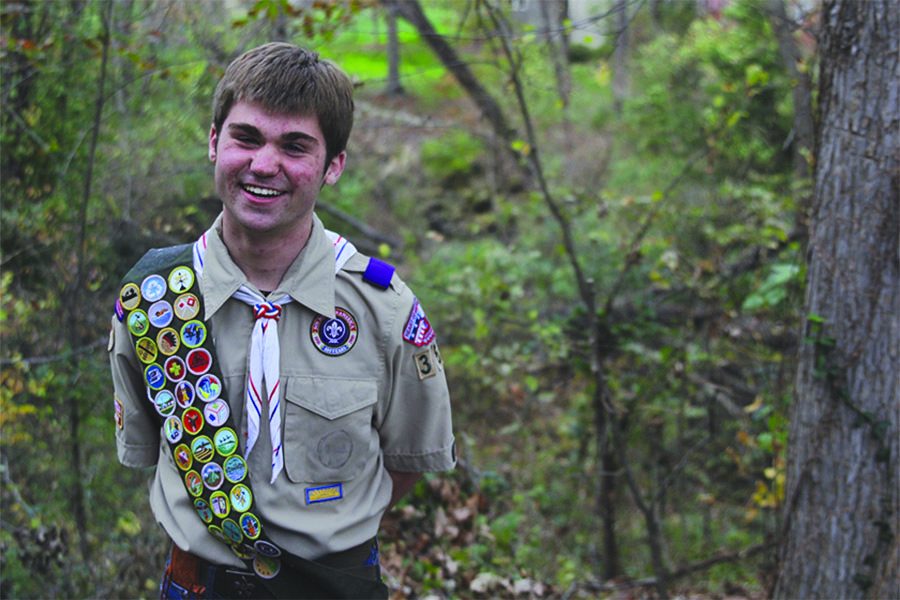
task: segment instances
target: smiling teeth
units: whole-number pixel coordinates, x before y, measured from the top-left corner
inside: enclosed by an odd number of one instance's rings
[[[255,195],[270,197],[280,195],[280,191],[254,186],[246,185],[242,188]]]

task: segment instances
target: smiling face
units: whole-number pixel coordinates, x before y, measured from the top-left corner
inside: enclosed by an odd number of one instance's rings
[[[251,239],[262,237],[305,240],[310,230],[315,203],[322,185],[336,183],[343,171],[346,154],[341,152],[325,164],[326,145],[316,117],[273,113],[254,103],[238,102],[231,109],[219,131],[213,126],[210,131],[209,158],[215,165],[215,186],[224,208],[223,231]]]

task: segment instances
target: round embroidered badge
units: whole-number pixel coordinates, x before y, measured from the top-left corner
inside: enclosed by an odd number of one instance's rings
[[[140,289],[136,283],[126,283],[120,292],[119,298],[124,309],[129,311],[135,309],[141,302]]]
[[[164,300],[160,300],[151,305],[148,309],[148,317],[152,325],[158,328],[165,328],[173,321],[173,310],[171,304]]]
[[[141,284],[140,292],[148,302],[155,302],[162,299],[167,290],[166,280],[162,276],[154,274],[145,278]]]
[[[224,465],[225,476],[228,481],[232,483],[237,483],[241,481],[245,478],[247,471],[247,466],[244,460],[240,456],[234,455],[225,460]]]
[[[197,512],[201,519],[207,524],[212,522],[213,516],[208,503],[203,499],[198,499],[194,501],[194,505]]]
[[[190,494],[195,497],[200,496],[203,490],[203,483],[199,474],[194,470],[189,470],[185,476],[185,484]]]
[[[194,282],[194,274],[192,270],[184,266],[180,266],[173,269],[168,276],[168,286],[176,293],[182,293],[188,291],[192,286]]]
[[[310,333],[311,339],[315,347],[321,352],[329,356],[340,356],[349,352],[356,343],[358,335],[358,327],[355,317],[348,311],[340,307],[335,307],[335,318],[331,319],[321,315],[317,316],[311,324]]]

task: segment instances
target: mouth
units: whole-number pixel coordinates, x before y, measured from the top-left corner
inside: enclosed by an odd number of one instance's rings
[[[244,192],[256,198],[264,200],[272,199],[281,195],[285,192],[271,188],[256,185],[246,184],[241,184],[240,187]]]

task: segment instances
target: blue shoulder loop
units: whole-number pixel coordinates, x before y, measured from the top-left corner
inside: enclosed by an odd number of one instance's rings
[[[395,267],[374,257],[370,257],[369,262],[363,276],[364,280],[374,285],[383,289],[387,289],[390,285],[395,269]]]

